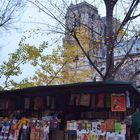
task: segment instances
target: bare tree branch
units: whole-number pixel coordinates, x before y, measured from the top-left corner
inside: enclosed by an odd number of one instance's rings
[[[140,74],[140,70],[136,72],[134,72],[136,73],[132,75],[130,79],[130,81],[134,81],[133,80],[136,76]]]
[[[131,20],[135,19],[140,16],[140,14],[130,17],[130,21]]]
[[[12,22],[13,24],[19,15],[21,11],[21,8],[23,8],[25,3],[24,4],[23,0],[19,1],[21,0],[17,0],[13,1],[14,0],[8,0],[4,1],[6,0],[1,0],[0,9],[0,28],[8,29],[9,26],[12,25]]]
[[[56,17],[57,16],[53,14],[55,13],[53,13],[48,9],[41,3],[37,0],[34,2],[33,2],[29,0],[28,1],[37,7],[46,14],[57,21],[59,23],[61,23],[59,24],[65,28],[65,24],[60,20],[58,19],[60,18]]]
[[[117,36],[119,33],[127,23],[127,22],[132,20],[138,17],[140,15],[138,14],[137,16],[133,16],[132,14],[135,14],[133,13],[135,9],[138,5],[139,4],[139,0],[133,0],[133,2],[132,2],[130,7],[127,13],[120,26],[117,32],[116,33],[114,40],[115,39],[116,41],[117,37]],[[130,16],[132,15],[132,17]]]
[[[87,54],[82,46],[82,45],[77,37],[76,33],[75,31],[73,36],[76,41],[84,54],[86,56],[90,63],[93,67],[94,69],[95,67],[95,70],[99,73],[103,80],[104,78],[104,76],[100,71],[95,65],[92,61],[91,59]]]
[[[128,58],[131,51],[133,47],[133,45],[134,45],[136,40],[134,39],[133,38],[131,46],[126,54],[122,59],[119,65],[115,68],[113,72],[116,73],[118,70],[122,65],[127,58]]]
[[[55,74],[50,81],[48,81],[47,85],[51,84],[52,82],[57,76],[64,67],[65,66],[67,62],[64,62],[62,66]]]

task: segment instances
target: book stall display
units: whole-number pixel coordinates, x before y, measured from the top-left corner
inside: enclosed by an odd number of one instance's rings
[[[2,95],[0,93],[0,140],[131,140],[131,115],[133,114],[135,107],[139,101],[139,93],[132,88],[124,88],[121,84],[121,89],[118,85],[115,88],[109,83],[106,89],[102,84],[94,85],[87,83],[89,84],[77,85],[53,86],[40,88],[38,87],[20,90],[20,93],[16,90],[11,93],[7,92]],[[26,94],[25,95],[25,91],[30,93]]]
[[[45,104],[47,102],[43,102],[43,97],[25,98],[22,97],[22,99],[20,99],[25,101],[20,103],[22,104],[16,104],[16,99],[11,101],[7,98],[1,99],[1,103],[0,114],[1,114],[0,121],[0,140],[50,140],[50,130],[54,130],[59,128],[60,121],[62,121],[57,118],[58,114],[55,112],[50,110],[54,107],[53,106],[52,104],[51,107],[49,103]],[[49,107],[51,108],[46,111],[44,111],[44,107],[48,108]],[[48,101],[48,97],[47,96],[46,101]],[[21,108],[18,107],[20,106]],[[33,104],[32,102],[33,100]]]
[[[89,121],[89,120],[69,121],[67,123],[67,131],[75,131],[75,132],[77,136],[77,140],[108,140],[112,138],[112,140],[116,140],[120,139],[121,140],[125,140],[126,130],[126,124],[123,122],[118,122],[114,119],[108,119],[106,120],[99,120]]]
[[[81,120],[79,119],[68,120],[67,123],[66,127],[67,133],[66,132],[67,138],[65,139],[71,139],[70,137],[71,133],[77,135],[76,139],[79,140],[126,140],[126,135],[130,135],[131,134],[126,134],[126,130],[130,132],[130,123],[132,122],[125,117],[127,114],[127,116],[131,115],[132,108],[131,103],[130,97],[126,97],[130,94],[116,94],[114,93],[110,94],[106,94],[100,93],[102,94],[95,95],[89,94],[71,95],[70,104],[70,105],[79,106],[80,110],[84,110],[81,113],[81,117],[80,115]],[[75,98],[75,101],[72,100]],[[93,104],[92,100],[93,101],[95,102]],[[125,111],[128,110],[128,112]]]
[[[41,119],[35,118],[29,118],[23,117],[20,119],[13,118],[1,117],[0,120],[0,140],[49,140],[49,133],[51,129],[57,129],[58,127],[59,121],[56,116],[46,116]]]

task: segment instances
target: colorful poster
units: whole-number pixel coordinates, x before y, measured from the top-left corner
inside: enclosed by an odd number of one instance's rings
[[[111,97],[111,110],[114,111],[126,111],[126,102],[125,95],[123,94],[117,95],[119,94],[112,94]]]
[[[119,122],[115,122],[115,132],[121,133],[121,123]]]
[[[106,124],[107,123],[103,122],[101,124],[101,130],[102,132],[106,132]]]
[[[106,125],[106,131],[112,132],[113,130],[114,132],[115,124],[115,119],[108,119],[105,121]]]

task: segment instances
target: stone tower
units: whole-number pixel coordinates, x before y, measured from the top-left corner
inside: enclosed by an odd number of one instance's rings
[[[70,33],[70,32],[76,28],[78,28],[83,27],[85,32],[84,35],[84,39],[87,35],[88,41],[85,42],[88,42],[89,47],[92,51],[92,49],[95,50],[91,52],[91,55],[99,56],[101,55],[100,53],[101,45],[99,45],[100,39],[101,41],[101,36],[103,32],[104,29],[102,21],[98,12],[97,8],[96,8],[90,4],[84,1],[84,2],[77,4],[76,5],[72,4],[68,7],[67,12],[65,18],[66,31],[65,32],[64,42],[66,42],[66,41],[70,44],[72,44],[74,40],[71,36]],[[95,47],[95,46],[99,46],[97,47],[99,48]],[[82,39],[83,41],[83,38]],[[82,44],[82,41],[81,42]],[[97,44],[98,42],[98,45]],[[84,48],[84,45],[83,46]]]
[[[69,46],[70,48],[76,44],[75,38],[71,37],[73,36],[71,35],[73,30],[76,30],[78,39],[88,55],[90,55],[90,57],[92,60],[93,62],[95,59],[95,64],[97,60],[97,57],[100,57],[101,53],[100,48],[101,50],[101,37],[100,39],[103,30],[102,29],[102,21],[98,12],[97,8],[86,2],[81,2],[83,3],[75,4],[77,5],[72,4],[68,7],[67,12],[65,18],[65,24],[66,28],[65,32],[65,36],[63,40],[64,48],[65,48],[65,52],[67,52],[69,48],[65,46]],[[76,50],[77,52],[77,56],[75,53],[75,58],[73,58],[73,61],[66,66],[74,69],[79,73],[84,70],[87,71],[91,69],[93,72],[93,68],[85,56],[79,57],[80,52],[78,51],[80,50]],[[91,79],[90,78],[84,79],[85,81],[89,81],[93,80],[93,76],[92,74]],[[69,72],[70,74],[70,70],[68,67]],[[79,49],[80,49],[80,47],[76,47]]]

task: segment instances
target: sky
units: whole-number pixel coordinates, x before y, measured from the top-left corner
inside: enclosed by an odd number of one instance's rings
[[[3,31],[1,35],[0,44],[0,63],[4,62],[2,61],[8,59],[8,54],[14,52],[18,47],[18,43],[19,43],[22,36],[25,35],[29,35],[28,31],[31,30],[39,28],[46,28],[46,26],[38,23],[39,22],[43,23],[47,23],[47,21],[49,25],[51,21],[52,22],[53,22],[47,15],[42,12],[37,8],[31,4],[30,3],[25,7],[24,12],[19,19],[18,22],[17,22],[12,25],[18,29],[15,29],[11,28],[7,31]],[[41,43],[45,40],[49,41],[50,45],[54,43],[53,42],[51,38],[46,36],[45,34],[41,36],[41,34],[34,36],[27,40],[25,41],[28,43],[37,45]],[[92,2],[89,0],[89,1],[92,5],[94,2],[94,0]],[[103,12],[102,12],[99,13],[103,15]],[[73,1],[69,1],[70,4]],[[103,10],[103,6],[101,9],[101,11]],[[81,2],[81,1],[82,0],[78,1]],[[59,1],[61,0],[57,0]]]
[[[24,9],[25,11],[21,16],[18,21],[19,22],[17,22],[12,25],[18,29],[13,29],[13,27],[11,27],[8,31],[4,31],[3,29],[2,36],[0,43],[1,48],[2,46],[0,53],[1,60],[0,58],[1,62],[2,61],[7,59],[8,54],[13,52],[18,48],[18,44],[20,41],[22,36],[27,34],[27,35],[29,34],[28,31],[31,30],[35,29],[39,27],[40,26],[31,22],[35,22],[41,19],[42,17],[42,16],[37,10],[34,6],[29,6]],[[26,41],[32,44],[40,44],[38,43],[42,41],[41,39],[37,39],[39,40],[35,42],[36,39],[34,38],[31,39],[33,40],[29,39]]]

